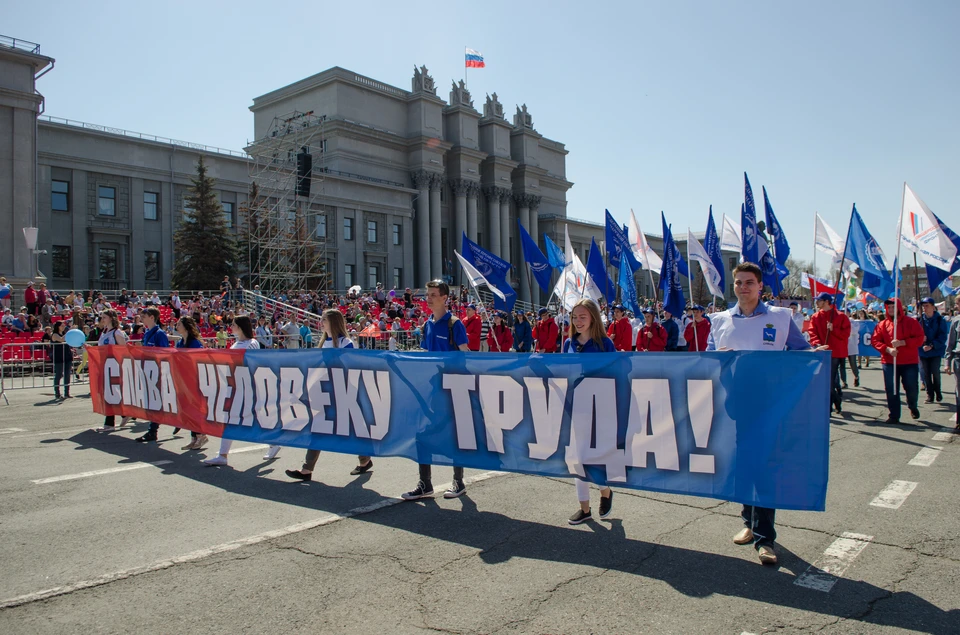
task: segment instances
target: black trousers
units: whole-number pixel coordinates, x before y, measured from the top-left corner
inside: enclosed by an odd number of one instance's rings
[[[831,358],[831,406],[835,406],[840,407],[842,403],[842,388],[840,382],[840,370],[846,363],[845,358]]]
[[[941,357],[921,357],[920,361],[921,377],[926,389],[927,395],[930,399],[938,398],[942,399],[941,382]]]
[[[744,505],[741,512],[741,517],[744,522],[744,526],[750,528],[754,535],[754,546],[758,549],[762,546],[772,547],[776,538],[775,521],[775,516],[776,510],[748,505]]]
[[[432,485],[432,466],[428,464],[419,464],[419,477],[422,482],[429,485]],[[454,480],[463,480],[463,467],[453,466],[453,476]]]

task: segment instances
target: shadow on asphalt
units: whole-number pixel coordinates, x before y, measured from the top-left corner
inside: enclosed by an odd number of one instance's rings
[[[808,590],[792,584],[810,564],[778,543],[779,567],[762,567],[751,554],[735,557],[626,538],[622,519],[586,523],[587,527],[569,528],[558,511],[557,525],[512,518],[496,512],[480,510],[468,494],[443,506],[433,499],[402,504],[354,517],[355,520],[478,549],[480,560],[490,565],[520,558],[604,568],[662,581],[688,597],[728,596],[874,624],[939,635],[958,634],[960,610],[944,610],[911,592],[888,590],[865,582],[839,579],[831,593]],[[365,487],[373,472],[361,475],[345,487],[333,487],[317,481],[285,483],[257,477],[278,461],[265,461],[243,472],[229,467],[211,468],[199,464],[201,453],[170,451],[184,442],[184,433],[172,439],[163,434],[161,443],[137,444],[131,438],[87,432],[69,438],[81,449],[95,449],[122,458],[124,462],[171,460],[162,473],[188,478],[242,496],[275,501],[334,514],[379,502],[385,497]],[[300,466],[289,455],[298,456],[303,450],[290,447],[282,462]],[[739,523],[731,518],[731,534]],[[318,472],[323,475],[322,454]]]

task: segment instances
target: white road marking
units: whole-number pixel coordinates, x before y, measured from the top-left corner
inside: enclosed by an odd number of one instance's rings
[[[908,465],[915,466],[928,467],[933,463],[943,448],[937,447],[923,447],[913,459],[909,461]]]
[[[17,428],[0,428],[0,435],[5,434],[11,434],[19,432],[25,432],[26,430],[25,429]]]
[[[957,433],[953,432],[940,432],[935,434],[932,440],[941,442],[946,441],[948,442],[960,437]]]
[[[72,480],[134,470],[142,469],[147,467],[165,465],[173,462],[170,460],[163,460],[149,463],[141,462],[105,469],[90,471],[74,474],[46,478],[30,481],[35,484],[46,484]]]
[[[918,483],[898,480],[894,480],[878,494],[878,496],[869,504],[873,506],[892,509],[899,509],[909,495],[917,487]]]
[[[853,561],[866,547],[873,540],[873,536],[869,536],[848,532],[844,532],[841,537],[834,541],[825,551],[800,577],[795,580],[794,584],[806,588],[823,592],[829,592]]]
[[[359,507],[340,514],[329,514],[314,520],[304,522],[191,552],[180,556],[125,570],[106,574],[95,578],[19,596],[0,601],[0,609],[10,608],[71,593],[77,591],[107,584],[116,581],[169,568],[179,564],[200,560],[217,554],[236,550],[242,547],[256,544],[327,525],[389,507],[404,502],[400,497],[389,497],[370,505]],[[463,479],[466,485],[473,484],[509,474],[505,472],[490,471]],[[451,484],[447,483],[435,487],[435,491],[445,491]]]

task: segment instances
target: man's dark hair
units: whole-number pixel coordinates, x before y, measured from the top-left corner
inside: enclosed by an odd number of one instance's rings
[[[746,272],[751,273],[755,275],[757,280],[760,284],[763,284],[762,274],[762,270],[757,264],[749,262],[744,262],[737,265],[732,272],[735,278],[737,273]]]
[[[160,312],[157,308],[149,307],[145,309],[144,308],[143,313],[151,316],[154,321],[156,325],[161,325],[161,316]]]
[[[427,288],[434,288],[438,289],[438,293],[442,296],[449,296],[449,289],[448,284],[440,280],[432,280],[427,282],[425,286]]]

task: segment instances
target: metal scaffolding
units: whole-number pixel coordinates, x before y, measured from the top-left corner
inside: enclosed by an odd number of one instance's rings
[[[250,156],[251,195],[242,215],[241,231],[247,250],[249,279],[248,289],[258,284],[263,292],[283,291],[294,289],[326,291],[331,287],[327,256],[327,220],[333,216],[323,204],[324,169],[323,164],[325,147],[324,126],[325,117],[296,111],[283,116],[275,117],[264,137],[251,143],[245,150]],[[308,153],[311,159],[309,196],[298,194],[298,155]]]

